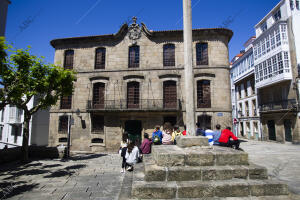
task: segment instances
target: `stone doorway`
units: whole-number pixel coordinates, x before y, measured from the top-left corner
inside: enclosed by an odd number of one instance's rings
[[[285,120],[284,121],[285,137],[285,141],[290,142],[292,142],[292,124],[291,120],[287,119]]]
[[[269,120],[267,124],[268,128],[269,140],[273,140],[276,141],[276,134],[275,125],[275,121],[273,120]]]
[[[142,143],[141,142],[142,123],[140,120],[127,120],[125,123],[125,131],[128,132],[129,139],[132,141],[138,141],[138,144]]]

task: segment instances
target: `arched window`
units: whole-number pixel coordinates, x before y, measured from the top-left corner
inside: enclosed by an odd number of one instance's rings
[[[64,69],[73,69],[73,64],[74,54],[74,50],[66,50],[65,52]]]
[[[196,60],[197,65],[208,65],[208,44],[206,43],[197,43],[196,46]]]
[[[175,66],[175,45],[173,44],[165,44],[163,47],[163,65],[167,67],[170,66]]]
[[[98,48],[97,50],[96,48],[95,61],[95,69],[105,69],[105,65],[106,53],[106,49],[104,48]]]
[[[139,57],[140,55],[140,51],[139,53],[140,49],[139,46],[132,46],[130,47],[129,48],[129,56],[128,67],[131,68],[137,68],[139,67],[139,63],[140,57]]]
[[[211,98],[210,85],[210,81],[208,80],[200,80],[198,81],[197,82],[197,108],[210,108],[211,106]]]
[[[167,81],[163,82],[163,100],[164,108],[173,109],[177,108],[177,92],[176,81]]]
[[[95,83],[93,86],[93,108],[97,109],[101,109],[104,108],[105,91],[105,85],[106,84],[98,82],[100,83]]]
[[[139,82],[129,82],[127,85],[127,108],[139,108]]]

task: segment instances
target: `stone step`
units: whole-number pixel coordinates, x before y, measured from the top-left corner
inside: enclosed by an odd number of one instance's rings
[[[236,165],[248,165],[248,154],[244,152],[236,150],[229,148],[217,146],[209,147],[198,147],[196,146],[188,148],[181,148],[175,145],[156,145],[158,146],[153,146],[152,151],[152,157],[155,163],[159,166],[171,167],[174,166],[213,166]]]
[[[200,180],[204,181],[215,180],[228,180],[236,178],[237,179],[267,179],[268,177],[266,168],[254,164],[250,164],[249,166],[206,166],[194,167],[188,166],[166,167],[158,166],[154,164],[146,164],[144,170],[145,175],[144,178],[145,181],[193,181]]]
[[[200,198],[227,197],[247,197],[252,196],[256,197],[265,196],[269,196],[288,195],[288,190],[287,185],[277,181],[271,180],[243,180],[209,181],[182,181],[174,182],[176,181],[164,182],[154,182],[138,181],[134,180],[132,187],[132,197],[140,199],[165,199],[188,198]]]

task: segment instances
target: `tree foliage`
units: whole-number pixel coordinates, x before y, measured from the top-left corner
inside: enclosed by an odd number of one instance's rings
[[[66,70],[58,66],[52,64],[48,64],[43,61],[43,59],[30,54],[30,46],[26,49],[15,49],[11,46],[6,44],[4,38],[0,38],[0,81],[0,86],[3,87],[0,91],[0,111],[7,105],[10,104],[24,110],[24,123],[30,121],[32,115],[40,109],[45,109],[50,106],[55,105],[60,97],[63,96],[71,95],[73,91],[73,84],[76,80],[75,73],[71,70]],[[27,105],[33,97],[37,98],[37,104],[30,108]],[[27,130],[23,129],[24,135],[23,140]],[[24,124],[23,128],[26,128]]]

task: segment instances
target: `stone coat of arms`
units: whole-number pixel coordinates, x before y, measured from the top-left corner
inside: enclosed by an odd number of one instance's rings
[[[132,39],[132,43],[135,44],[137,43],[137,40],[141,38],[141,29],[139,25],[139,24],[136,23],[137,18],[135,17],[133,17],[133,22],[129,27],[129,32],[128,30],[129,38],[131,41]]]

